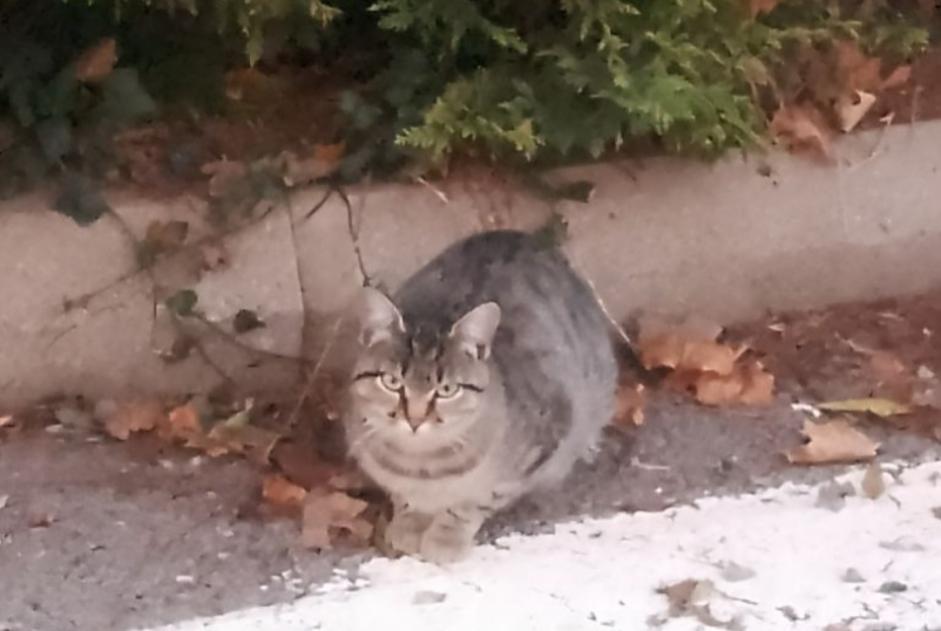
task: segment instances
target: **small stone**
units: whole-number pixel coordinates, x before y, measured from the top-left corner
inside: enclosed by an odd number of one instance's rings
[[[855,495],[855,489],[850,482],[840,483],[833,481],[823,486],[819,489],[815,507],[824,508],[833,512],[837,512],[845,506],[847,497]]]
[[[447,595],[443,593],[427,590],[417,591],[412,600],[412,603],[418,605],[434,604],[442,602],[446,599]]]
[[[842,576],[842,581],[850,583],[861,583],[865,582],[865,579],[859,571],[855,568],[850,567],[846,570]]]
[[[908,590],[908,586],[902,582],[896,581],[886,581],[878,589],[879,593],[888,594],[902,593]]]
[[[721,577],[725,580],[731,582],[739,582],[753,578],[756,574],[756,572],[750,568],[738,564],[734,562],[729,562],[724,564],[721,571]]]
[[[174,580],[179,584],[195,584],[195,578],[191,575],[177,575]]]
[[[935,518],[940,519],[941,519],[941,506],[936,507],[932,508],[932,513]]]

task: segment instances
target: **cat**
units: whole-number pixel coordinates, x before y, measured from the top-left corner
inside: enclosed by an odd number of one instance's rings
[[[344,424],[350,454],[363,471],[390,495],[394,511],[385,533],[385,544],[394,550],[441,564],[459,560],[471,552],[477,532],[488,517],[533,490],[550,488],[564,479],[578,459],[589,455],[613,415],[617,368],[606,318],[588,284],[575,273],[559,250],[535,236],[513,230],[483,232],[452,245],[407,280],[392,299],[374,288],[364,288],[358,311],[360,344],[349,384]]]

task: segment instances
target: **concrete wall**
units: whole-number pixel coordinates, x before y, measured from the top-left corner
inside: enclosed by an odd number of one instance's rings
[[[318,188],[299,192],[262,222],[225,239],[231,265],[196,276],[189,253],[159,266],[157,277],[167,287],[194,286],[208,316],[225,328],[238,308],[255,309],[269,325],[240,338],[244,344],[282,355],[318,357],[329,329],[362,282],[362,271],[392,289],[448,243],[478,230],[499,227],[536,228],[557,212],[570,224],[565,249],[618,318],[641,311],[666,315],[696,314],[727,323],[765,312],[920,291],[941,284],[941,179],[941,121],[858,134],[837,144],[838,164],[827,166],[784,154],[733,156],[712,164],[670,157],[567,168],[552,174],[553,181],[591,180],[597,188],[590,203],[550,203],[508,183],[497,171],[447,181],[438,191],[422,184],[364,186],[347,191],[351,209],[335,194],[310,219],[304,217],[324,195]],[[85,229],[48,210],[48,201],[37,195],[0,205],[0,343],[5,361],[0,364],[0,404],[8,408],[58,392],[100,395],[133,392],[203,391],[220,379],[199,355],[168,366],[154,351],[166,343],[165,313],[154,319],[152,284],[146,275],[127,276],[133,269],[130,246],[116,223],[105,218]],[[242,384],[261,388],[292,387],[300,374],[296,363],[251,354],[210,333],[204,348],[216,364]],[[194,226],[191,240],[210,234],[199,201],[185,197],[168,204],[114,194],[111,200],[118,213],[141,236],[151,219],[184,218]],[[63,302],[107,286],[83,307],[65,312]],[[348,343],[341,336],[334,349],[342,352]]]

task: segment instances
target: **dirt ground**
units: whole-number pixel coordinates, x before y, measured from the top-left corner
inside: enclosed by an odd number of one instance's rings
[[[0,582],[5,588],[0,604],[0,631],[124,630],[251,606],[287,601],[309,592],[339,570],[352,577],[369,550],[344,549],[318,554],[300,546],[296,520],[265,518],[261,505],[259,467],[231,456],[213,460],[143,435],[122,443],[85,431],[63,432],[35,423],[0,429]],[[612,427],[595,463],[579,466],[563,489],[526,500],[487,526],[486,540],[511,531],[533,532],[548,529],[558,520],[623,511],[656,510],[711,494],[733,494],[790,480],[822,480],[834,475],[834,467],[799,468],[789,465],[781,452],[799,444],[805,413],[792,409],[792,403],[862,396],[922,396],[927,404],[900,423],[860,417],[859,427],[882,444],[880,459],[912,461],[941,458],[941,412],[930,406],[934,375],[941,372],[941,296],[941,292],[866,305],[854,304],[816,312],[769,315],[765,320],[731,327],[724,336],[748,343],[777,378],[777,393],[772,406],[711,408],[696,404],[688,395],[659,386],[647,375],[637,375],[651,384],[645,422],[639,427]]]

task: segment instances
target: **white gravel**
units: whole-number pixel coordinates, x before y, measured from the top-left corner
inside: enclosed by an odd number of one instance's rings
[[[289,604],[238,611],[214,618],[193,620],[159,629],[163,631],[310,631],[314,629],[353,631],[542,631],[596,629],[681,631],[714,627],[745,630],[884,631],[941,630],[941,462],[908,467],[885,466],[887,491],[876,500],[865,498],[860,488],[864,468],[853,469],[837,481],[852,483],[856,494],[837,504],[818,501],[819,487],[789,485],[745,497],[701,499],[697,506],[562,524],[553,535],[507,537],[494,546],[478,547],[470,560],[444,570],[413,560],[374,560],[354,580],[341,573],[317,592]],[[657,589],[689,579],[698,580],[691,607],[670,609],[669,599]]]

